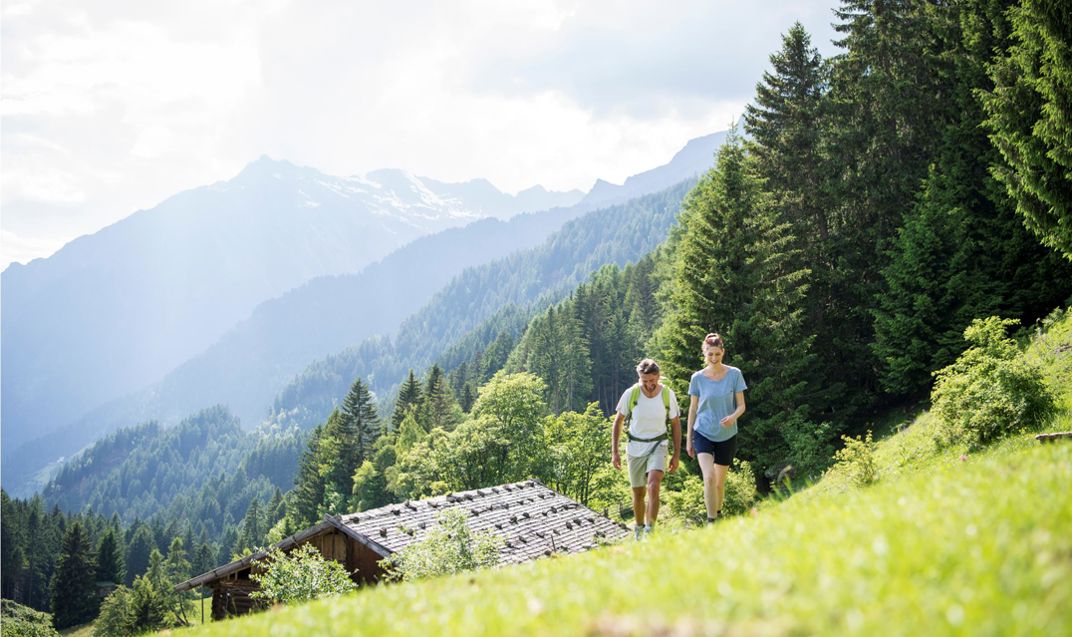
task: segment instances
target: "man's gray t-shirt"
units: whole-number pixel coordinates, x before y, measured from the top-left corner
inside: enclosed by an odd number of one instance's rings
[[[708,377],[700,370],[691,376],[688,395],[698,397],[697,415],[694,424],[694,430],[713,442],[719,442],[731,439],[738,431],[736,421],[731,427],[723,427],[720,420],[736,411],[736,393],[747,389],[742,373],[738,368],[727,366],[728,370],[721,380],[714,380]]]

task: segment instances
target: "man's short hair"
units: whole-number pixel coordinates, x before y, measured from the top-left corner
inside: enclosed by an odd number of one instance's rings
[[[660,368],[658,364],[655,360],[649,358],[645,358],[638,363],[636,370],[638,374],[651,374],[660,372]]]

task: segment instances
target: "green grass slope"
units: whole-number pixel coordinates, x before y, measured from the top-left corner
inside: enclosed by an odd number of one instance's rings
[[[907,635],[1070,635],[1072,627],[1072,441],[1041,445],[1028,434],[1018,434],[976,455],[932,444],[932,417],[924,414],[907,428],[876,445],[877,483],[860,489],[842,471],[832,470],[821,482],[781,502],[766,504],[750,516],[727,520],[709,528],[664,533],[642,543],[626,543],[575,556],[430,581],[366,589],[347,597],[324,600],[195,629],[202,635],[264,634],[281,635]],[[1025,356],[1044,366],[1047,380],[1061,399],[1062,411],[1053,429],[1072,429],[1072,315],[1033,340]]]

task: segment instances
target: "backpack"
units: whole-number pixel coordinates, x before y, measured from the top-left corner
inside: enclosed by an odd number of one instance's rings
[[[670,399],[669,388],[664,384],[661,393],[662,399],[666,413],[666,417],[667,431],[653,438],[645,439],[636,437],[631,434],[627,427],[626,432],[628,439],[632,441],[649,442],[660,442],[664,440],[668,440],[670,432]],[[638,401],[641,389],[640,383],[633,385],[628,405],[628,417],[627,421],[631,420],[633,412]]]

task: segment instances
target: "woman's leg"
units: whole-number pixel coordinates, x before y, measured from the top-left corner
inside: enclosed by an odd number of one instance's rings
[[[711,519],[715,518],[721,502],[719,498],[719,494],[716,487],[716,474],[713,454],[709,453],[697,453],[697,460],[701,470],[703,478],[704,492],[704,500],[707,511],[707,517]]]
[[[726,475],[730,466],[713,463],[713,467],[715,494],[715,500],[716,504],[715,511],[721,513],[724,497]],[[715,517],[710,515],[710,507],[709,510],[709,517]]]

